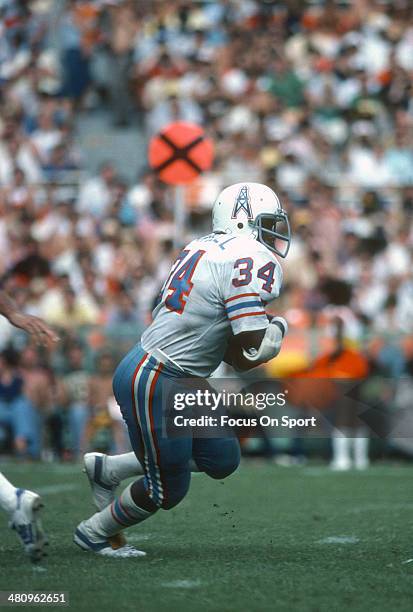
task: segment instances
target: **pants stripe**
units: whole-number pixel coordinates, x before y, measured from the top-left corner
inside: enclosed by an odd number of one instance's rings
[[[137,428],[138,432],[140,428],[139,420],[135,398],[135,383],[137,376],[144,361],[147,359],[148,355],[146,352],[139,362],[135,369],[132,379],[131,391],[132,395],[133,414]]]
[[[160,364],[155,372],[149,387],[149,397],[146,406],[147,424],[149,424],[149,428],[151,440],[151,444],[154,455],[154,461],[157,481],[159,489],[159,497],[161,504],[164,500],[165,495],[160,468],[160,454],[156,439],[156,435],[153,412],[153,399],[156,385],[164,364]]]
[[[134,373],[133,380],[133,404],[136,418],[138,425],[143,437],[145,474],[147,480],[149,491],[149,495],[158,505],[162,504],[164,497],[163,488],[159,466],[159,450],[156,445],[154,437],[155,431],[151,409],[156,383],[161,372],[163,365],[158,363],[154,358],[146,354],[139,363]]]
[[[152,426],[150,414],[150,407],[157,379],[158,379],[161,369],[161,364],[156,368],[154,367],[151,371],[147,379],[143,390],[144,396],[145,431],[148,441],[148,452],[149,464],[153,478],[154,490],[154,494],[156,498],[156,503],[161,504],[163,499],[163,490],[158,463],[159,459],[154,442],[154,431],[152,430]],[[156,362],[154,365],[158,365]]]
[[[137,430],[142,436],[144,429],[141,422],[139,411],[139,400],[138,393],[140,381],[145,367],[150,359],[146,352],[138,364],[134,372],[132,380],[132,398],[134,417],[136,422]],[[145,474],[148,484],[150,496],[153,496],[153,487],[150,474],[148,461],[147,448],[146,444],[143,442],[144,456]]]
[[[158,488],[154,471],[153,460],[153,456],[151,450],[151,442],[148,433],[148,424],[146,418],[147,389],[148,385],[148,381],[153,375],[152,365],[156,363],[153,358],[149,358],[149,361],[144,364],[143,371],[139,376],[139,380],[137,386],[135,386],[137,390],[137,404],[139,408],[139,416],[144,443],[145,451],[145,456],[146,474],[149,486],[149,494],[151,498],[156,501],[158,498]]]

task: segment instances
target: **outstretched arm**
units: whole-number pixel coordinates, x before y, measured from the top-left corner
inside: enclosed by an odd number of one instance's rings
[[[51,328],[47,324],[37,317],[25,314],[19,311],[15,303],[4,291],[0,291],[0,314],[6,317],[12,325],[21,329],[32,335],[37,343],[47,346],[51,343],[57,342],[59,338]]]

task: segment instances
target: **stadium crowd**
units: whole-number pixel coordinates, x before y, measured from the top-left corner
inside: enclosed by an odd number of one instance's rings
[[[4,320],[0,320],[0,348],[4,349],[0,379],[0,418],[14,399],[30,405],[33,421],[47,421],[54,453],[76,455],[107,429],[120,450],[125,443],[118,413],[112,403],[110,385],[96,383],[108,379],[114,362],[150,319],[151,308],[173,257],[174,194],[145,167],[131,184],[107,150],[93,177],[85,173],[85,153],[78,144],[77,119],[108,106],[114,124],[124,131],[133,121],[147,137],[177,118],[202,124],[215,142],[215,167],[185,190],[187,221],[184,242],[196,233],[208,232],[210,211],[215,196],[224,185],[245,180],[263,182],[274,188],[291,218],[294,240],[286,262],[284,294],[274,308],[285,313],[293,328],[291,354],[297,353],[297,335],[328,331],[329,317],[342,317],[347,337],[358,342],[388,375],[413,374],[413,350],[409,337],[413,324],[413,88],[413,4],[407,0],[356,0],[352,2],[284,2],[247,0],[189,1],[73,0],[56,4],[49,0],[0,0],[0,273],[3,286],[26,312],[38,315],[61,331],[60,348],[50,356],[36,350]],[[16,450],[27,453],[24,432],[31,419],[15,417]],[[316,354],[300,343],[300,367]],[[29,451],[36,457],[42,445],[38,437]]]

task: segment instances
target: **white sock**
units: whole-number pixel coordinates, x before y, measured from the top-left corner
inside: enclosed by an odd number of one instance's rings
[[[5,511],[10,512],[14,511],[16,507],[16,488],[6,479],[4,475],[0,471],[0,505]]]
[[[334,465],[341,466],[351,466],[350,449],[350,439],[346,437],[344,433],[338,432],[333,434],[332,439],[332,449],[333,453],[332,462]]]
[[[142,465],[137,458],[134,452],[131,452],[112,456],[108,455],[106,457],[106,466],[108,475],[111,480],[118,483],[125,479],[145,474]],[[200,471],[195,462],[191,458],[190,463],[191,472],[198,472]]]
[[[118,482],[128,478],[143,474],[143,469],[134,452],[119,454],[121,455],[106,456],[106,466],[110,476],[114,480]]]
[[[126,528],[139,523],[150,517],[153,513],[138,507],[133,500],[130,493],[131,486],[130,484],[114,502],[101,511],[96,513],[85,522],[86,531],[91,530],[92,539],[101,538],[106,538],[114,535]]]
[[[357,437],[353,439],[353,447],[355,467],[359,469],[365,469],[368,467],[369,463],[368,451],[369,447],[369,438],[363,437]]]

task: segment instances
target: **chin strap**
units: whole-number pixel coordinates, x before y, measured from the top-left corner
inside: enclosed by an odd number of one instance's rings
[[[263,363],[277,356],[281,349],[282,341],[288,330],[288,325],[286,321],[283,317],[274,317],[269,324],[267,328],[259,349],[252,348],[248,349],[243,349],[243,355],[246,360],[257,363],[261,362]]]

